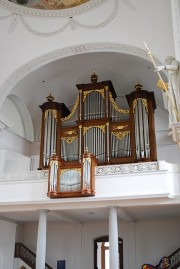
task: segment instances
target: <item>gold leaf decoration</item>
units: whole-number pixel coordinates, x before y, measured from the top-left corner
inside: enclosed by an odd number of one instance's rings
[[[78,95],[75,103],[71,112],[67,117],[61,118],[61,120],[62,122],[67,120],[71,118],[74,114],[76,110],[79,103],[79,95]]]
[[[120,140],[121,140],[127,135],[131,132],[129,131],[126,131],[122,132],[111,132],[111,134],[112,134],[118,138]]]
[[[44,119],[46,119],[48,115],[49,112],[51,112],[53,116],[56,120],[57,122],[57,110],[53,109],[47,109],[45,112]]]
[[[97,90],[93,90],[85,91],[83,93],[83,102],[84,102],[88,94],[90,94],[92,92],[99,92],[103,98],[104,100],[105,96],[104,93],[104,89],[95,89]]]
[[[128,114],[129,114],[129,110],[126,110],[122,109],[119,107],[118,106],[115,102],[115,101],[112,96],[112,94],[113,93],[109,92],[109,98],[111,103],[115,110],[119,112],[119,113]]]
[[[69,171],[75,171],[79,173],[81,176],[81,168],[74,168],[70,169],[61,169],[60,172],[60,177],[65,173]]]
[[[105,125],[96,125],[98,126],[93,126],[83,127],[83,135],[85,135],[85,134],[89,129],[94,128],[100,128],[105,134]]]
[[[133,101],[133,114],[134,112],[134,111],[137,105],[137,103],[139,100],[142,101],[143,104],[147,112],[148,112],[148,108],[147,99],[143,98],[138,98],[134,100]]]
[[[127,125],[121,125],[119,126],[113,126],[113,130],[121,130],[129,126]]]
[[[69,136],[67,137],[62,137],[61,139],[68,143],[69,144],[71,144],[76,138],[77,140],[77,136]]]

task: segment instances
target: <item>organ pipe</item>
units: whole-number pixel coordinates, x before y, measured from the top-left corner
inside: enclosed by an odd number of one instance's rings
[[[41,137],[40,154],[39,169],[47,169],[49,166],[49,161],[51,156],[54,150],[60,156],[61,149],[60,138],[59,133],[60,135],[61,122],[61,118],[67,116],[70,112],[67,108],[63,103],[54,102],[54,97],[50,94],[47,98],[47,102],[43,103],[40,107],[42,111],[42,118],[41,133]]]
[[[63,103],[58,103],[54,101],[51,95],[47,98],[48,101],[41,106],[42,112],[41,147],[40,158],[40,169],[46,169],[49,165],[49,160],[54,150],[56,151],[58,157],[67,163],[81,163],[83,154],[86,148],[97,158],[99,164],[127,163],[141,161],[151,161],[156,160],[156,148],[154,126],[154,117],[155,101],[153,93],[143,90],[141,85],[137,84],[134,89],[126,98],[130,109],[124,109],[115,103],[116,95],[115,90],[111,81],[106,81],[98,82],[95,73],[91,79],[91,83],[76,85],[79,91],[79,93],[71,112],[67,108]]]
[[[94,174],[96,165],[103,165],[138,162],[156,161],[156,149],[154,125],[154,111],[156,107],[153,92],[149,92],[142,89],[142,85],[137,84],[134,89],[126,98],[130,109],[124,109],[115,103],[116,95],[112,82],[110,81],[97,82],[97,77],[94,73],[90,83],[76,85],[79,91],[79,93],[71,111],[62,103],[54,102],[52,95],[47,97],[47,101],[41,106],[42,112],[41,142],[40,155],[40,169],[47,169],[49,166],[48,195],[50,198],[54,198],[84,196],[91,196],[95,194],[95,189]]]
[[[156,150],[156,146],[154,126],[154,118],[153,116],[156,106],[153,92],[149,92],[142,89],[142,85],[138,84],[135,87],[135,91],[130,94],[126,96],[130,107],[130,112],[131,130],[132,134],[131,139],[132,141],[131,145],[131,149],[134,153],[133,160],[138,161],[153,161],[157,159]],[[132,142],[135,146],[136,147],[132,147]]]

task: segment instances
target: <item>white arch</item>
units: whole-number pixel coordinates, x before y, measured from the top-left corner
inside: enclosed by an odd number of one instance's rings
[[[112,43],[93,43],[89,44],[81,44],[64,48],[59,49],[51,52],[39,57],[34,60],[30,61],[26,64],[22,66],[12,73],[9,77],[0,87],[0,108],[6,97],[17,83],[26,76],[37,69],[49,63],[66,57],[75,55],[88,53],[93,52],[111,52],[122,53],[136,56],[144,59],[148,61],[150,61],[150,60],[145,49],[140,48],[124,44]],[[155,57],[154,58],[156,62],[158,66],[162,63]]]
[[[14,123],[9,128],[12,132],[32,142],[34,141],[34,132],[32,120],[29,112],[26,106],[21,100],[19,97],[13,94],[11,94],[7,96],[7,97],[1,108],[2,112],[5,116],[6,119],[12,123]],[[10,113],[9,112],[10,110],[14,111]]]

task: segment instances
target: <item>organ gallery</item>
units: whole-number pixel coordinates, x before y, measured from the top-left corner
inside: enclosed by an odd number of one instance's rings
[[[154,125],[154,111],[156,107],[154,93],[144,90],[140,84],[135,85],[134,89],[126,98],[129,108],[125,110],[116,104],[116,92],[111,81],[106,81],[98,82],[96,73],[91,76],[91,83],[77,85],[77,98],[71,111],[62,103],[55,102],[51,95],[47,97],[47,101],[40,106],[42,113],[41,141],[39,169],[49,169],[48,196],[54,198],[84,196],[90,196],[95,195],[94,179],[95,169],[95,165],[105,165],[144,162],[156,161],[156,147]]]

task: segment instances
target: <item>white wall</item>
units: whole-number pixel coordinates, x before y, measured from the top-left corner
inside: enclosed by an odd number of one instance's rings
[[[137,222],[135,226],[136,234],[136,239],[137,261],[137,268],[140,268],[142,264],[147,263],[157,265],[162,257],[170,255],[173,252],[180,247],[180,220],[172,219],[168,219],[170,220],[148,221]]]
[[[0,269],[5,269],[9,268],[9,269],[13,268],[14,255],[15,239],[16,228],[16,224],[15,224],[0,220]]]
[[[180,163],[180,149],[177,144],[173,143],[175,144],[170,145],[166,144],[168,145],[162,145],[157,147],[157,158],[160,162],[160,160],[164,160],[169,163]]]
[[[172,220],[161,220],[141,221],[134,223],[119,222],[119,237],[123,238],[124,254],[124,269],[140,269],[145,262],[154,265],[158,264],[160,259],[165,255],[169,255],[178,248],[180,247],[180,219],[175,220],[171,219]],[[82,224],[52,223],[48,223],[47,228],[47,262],[55,269],[57,260],[66,260],[66,268],[71,269],[93,269],[93,243],[95,238],[105,235],[108,235],[108,221],[103,222],[86,222]],[[31,249],[35,251],[36,247],[37,229],[37,224],[33,223],[24,224],[23,243]]]
[[[19,16],[16,17],[17,24],[14,23],[14,29],[10,29],[10,22],[12,18],[1,20],[0,36],[4,36],[1,42],[1,57],[0,68],[1,72],[0,81],[0,93],[2,93],[2,97],[0,101],[2,103],[7,95],[13,87],[23,76],[46,63],[59,58],[64,57],[62,49],[76,45],[83,44],[102,43],[111,43],[119,45],[133,45],[134,49],[138,48],[145,49],[143,41],[145,40],[157,58],[163,62],[167,55],[174,55],[174,50],[171,15],[170,0],[148,1],[139,0],[128,4],[128,1],[119,1],[119,9],[117,9],[117,14],[114,19],[104,26],[91,29],[82,28],[78,26],[74,28],[68,27],[61,33],[47,37],[40,35],[34,35],[25,28]],[[110,0],[96,8],[92,9],[82,14],[76,15],[75,19],[81,23],[87,25],[91,25],[98,24],[104,21],[111,15],[115,1]],[[31,28],[41,32],[52,32],[63,26],[67,22],[69,18],[39,18],[24,15],[23,17]],[[83,46],[76,50],[71,49],[67,50],[66,56],[84,52]],[[1,7],[0,10],[0,16],[8,15],[12,13]],[[159,10],[164,10],[161,14],[161,19],[159,19]],[[52,55],[47,57],[48,53],[52,53]],[[15,30],[12,32],[7,30]]]
[[[18,258],[14,259],[14,265],[13,269],[21,269],[23,265],[26,269],[31,269],[30,265],[29,267],[25,262],[24,263],[21,259]]]
[[[48,223],[47,228],[47,257],[46,259],[50,266],[56,269],[57,260],[66,260],[66,268],[73,269],[92,269],[94,261],[94,239],[100,236],[108,235],[108,222],[87,222],[89,223],[77,224],[72,224]],[[134,224],[130,223],[119,223],[119,231],[121,231],[120,237],[124,238],[124,268],[130,268],[134,269],[135,256],[134,249],[134,234],[133,236],[134,228],[133,229]],[[23,239],[23,243],[31,249],[35,251],[36,247],[37,230],[38,228],[35,223],[31,223],[24,225]]]

